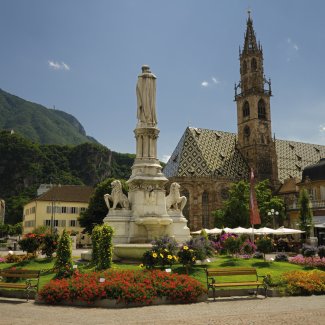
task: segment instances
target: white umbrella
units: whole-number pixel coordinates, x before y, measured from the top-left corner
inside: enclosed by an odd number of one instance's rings
[[[191,232],[191,234],[195,234],[200,235],[203,229],[200,230]],[[210,230],[205,228],[204,230],[205,230],[208,235]]]
[[[257,234],[271,234],[275,233],[275,230],[267,227],[261,227],[263,228],[255,229],[254,228],[254,233]]]
[[[233,229],[231,228],[225,227],[227,228],[223,228],[222,230],[227,233],[232,233],[233,231]]]
[[[222,230],[223,229],[216,228],[212,228],[214,229],[210,229],[208,232],[208,234],[221,234]]]
[[[293,229],[281,227],[277,229],[272,232],[277,235],[281,235],[294,234],[300,234],[305,232],[297,229]]]
[[[252,233],[252,230],[250,230],[246,228],[240,227],[236,227],[238,228],[235,228],[231,231],[235,234],[245,234]]]

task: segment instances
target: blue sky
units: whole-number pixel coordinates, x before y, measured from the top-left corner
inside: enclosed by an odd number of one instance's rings
[[[271,100],[272,130],[278,138],[312,143],[325,144],[325,0],[277,0],[270,1],[258,0],[177,0],[173,1],[139,0],[92,0],[55,0],[1,1],[0,20],[1,49],[0,54],[0,88],[28,100],[65,111],[75,116],[83,125],[87,133],[113,151],[135,153],[135,141],[133,133],[136,123],[136,102],[135,87],[142,64],[148,64],[157,78],[157,110],[160,133],[158,148],[159,159],[164,159],[172,153],[187,126],[236,132],[236,105],[233,101],[234,85],[239,79],[238,47],[243,45],[248,8],[251,8],[256,35],[264,49],[264,70],[267,78],[271,78],[273,95]]]

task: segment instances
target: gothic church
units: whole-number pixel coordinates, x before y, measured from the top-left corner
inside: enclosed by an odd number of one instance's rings
[[[244,45],[240,53],[240,82],[235,87],[235,99],[237,106],[237,134],[222,131],[188,127],[185,131],[172,155],[164,169],[164,174],[169,178],[170,182],[178,182],[182,187],[182,194],[188,197],[188,203],[183,212],[189,222],[189,226],[192,231],[204,228],[213,228],[213,219],[212,212],[222,207],[231,183],[244,179],[248,180],[248,176],[250,168],[254,169],[257,180],[269,179],[273,189],[277,190],[286,179],[295,178],[301,179],[303,169],[307,166],[315,163],[325,156],[325,146],[313,144],[309,144],[272,138],[270,98],[272,94],[270,80],[265,79],[263,63],[263,48],[256,40],[252,18],[248,16]]]

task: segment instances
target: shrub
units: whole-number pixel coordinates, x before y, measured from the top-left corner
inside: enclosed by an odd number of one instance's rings
[[[226,254],[228,253],[225,247],[226,243],[226,241],[229,237],[233,237],[237,238],[238,236],[235,234],[228,233],[225,233],[221,234],[218,241],[214,243],[214,247],[218,252],[220,254]]]
[[[242,243],[239,237],[235,236],[229,236],[224,242],[224,247],[228,253],[228,254],[237,255],[239,254],[241,245]]]
[[[305,257],[312,257],[316,255],[317,251],[315,247],[307,245],[303,245],[302,250],[302,255]]]
[[[240,249],[240,253],[243,255],[251,255],[255,253],[256,249],[256,245],[253,243],[248,239],[246,239],[241,245]]]
[[[22,250],[32,254],[36,256],[37,255],[37,251],[39,250],[42,243],[42,237],[38,234],[33,233],[29,233],[25,235],[18,243]]]
[[[165,236],[162,237],[157,239],[156,239],[152,242],[153,248],[153,250],[157,251],[166,250],[166,249],[173,255],[175,255],[178,249],[178,245],[175,239],[171,237]]]
[[[177,260],[176,252],[178,248],[178,245],[175,239],[167,236],[164,236],[160,238],[153,241],[152,244],[153,246],[151,250],[144,253],[142,260],[143,263],[146,268],[151,269],[160,266],[163,270],[166,266],[171,267]]]
[[[212,242],[207,237],[203,236],[199,236],[190,240],[185,243],[190,249],[194,250],[196,258],[196,259],[201,260],[203,260],[214,255],[214,246]]]
[[[101,270],[107,269],[111,267],[112,261],[112,252],[113,254],[112,244],[113,228],[106,224],[102,226],[99,243],[99,260],[98,269]]]
[[[195,250],[194,250],[190,248],[186,245],[182,245],[178,253],[179,262],[186,268],[186,272],[188,273],[190,267],[195,264],[196,260],[197,259]]]
[[[100,257],[99,254],[99,244],[101,235],[102,225],[96,225],[93,229],[91,234],[92,248],[92,261],[97,267],[99,264]]]
[[[301,255],[297,255],[297,256],[289,258],[289,262],[295,264],[301,265],[318,268],[325,269],[325,257],[322,258],[318,257],[304,257]]]
[[[59,237],[56,233],[54,234],[47,233],[42,237],[41,252],[42,254],[46,255],[47,258],[52,258],[53,253],[57,250],[58,244],[58,237]]]
[[[278,253],[275,257],[275,261],[280,262],[284,262],[288,261],[288,256],[284,253]]]
[[[320,258],[324,258],[325,256],[325,246],[319,246],[318,249],[318,255]]]
[[[30,260],[36,257],[35,256],[35,255],[31,253],[27,253],[27,254],[20,255],[12,254],[8,254],[8,255],[4,257],[3,261],[6,263],[19,263],[26,260]]]
[[[186,275],[171,274],[163,271],[114,271],[110,270],[101,274],[96,272],[84,274],[77,273],[69,279],[60,279],[53,280],[46,284],[39,292],[40,299],[50,304],[54,304],[63,301],[84,301],[90,303],[100,299],[116,299],[118,303],[131,303],[150,304],[154,298],[161,297],[166,297],[170,302],[191,303],[196,302],[199,296],[207,292],[200,282]],[[104,278],[105,282],[100,282],[98,278]]]
[[[283,274],[283,278],[287,284],[287,291],[291,294],[305,294],[309,295],[314,294],[321,294],[325,293],[325,272],[315,270],[311,271],[294,271]]]
[[[263,259],[264,258],[264,254],[260,252],[258,252],[258,251],[254,253],[253,258],[259,259]]]
[[[271,238],[266,236],[265,236],[258,238],[256,241],[256,246],[258,251],[262,253],[265,261],[265,254],[271,252],[273,247],[273,243]]]
[[[73,272],[72,259],[72,250],[71,239],[69,235],[64,228],[61,238],[60,236],[60,238],[57,251],[57,256],[55,264],[55,268],[57,273],[56,276],[59,278],[63,278],[71,276]]]

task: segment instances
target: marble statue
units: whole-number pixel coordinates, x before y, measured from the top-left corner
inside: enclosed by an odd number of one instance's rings
[[[170,187],[170,192],[168,196],[166,198],[166,206],[167,210],[176,210],[182,212],[187,202],[187,198],[184,196],[180,196],[180,186],[178,183],[174,182],[173,182]]]
[[[111,183],[112,187],[112,191],[111,194],[105,194],[104,197],[105,202],[108,208],[108,209],[112,209],[115,210],[117,206],[117,204],[120,204],[123,209],[128,209],[130,208],[130,204],[128,199],[124,193],[123,194],[121,182],[119,180],[115,180]],[[110,205],[110,201],[114,202],[113,203],[112,208]]]
[[[138,122],[143,126],[149,126],[153,127],[157,125],[156,107],[156,76],[150,72],[150,66],[144,65],[142,68],[142,73],[138,77],[138,81],[136,86],[137,104],[137,114]]]

